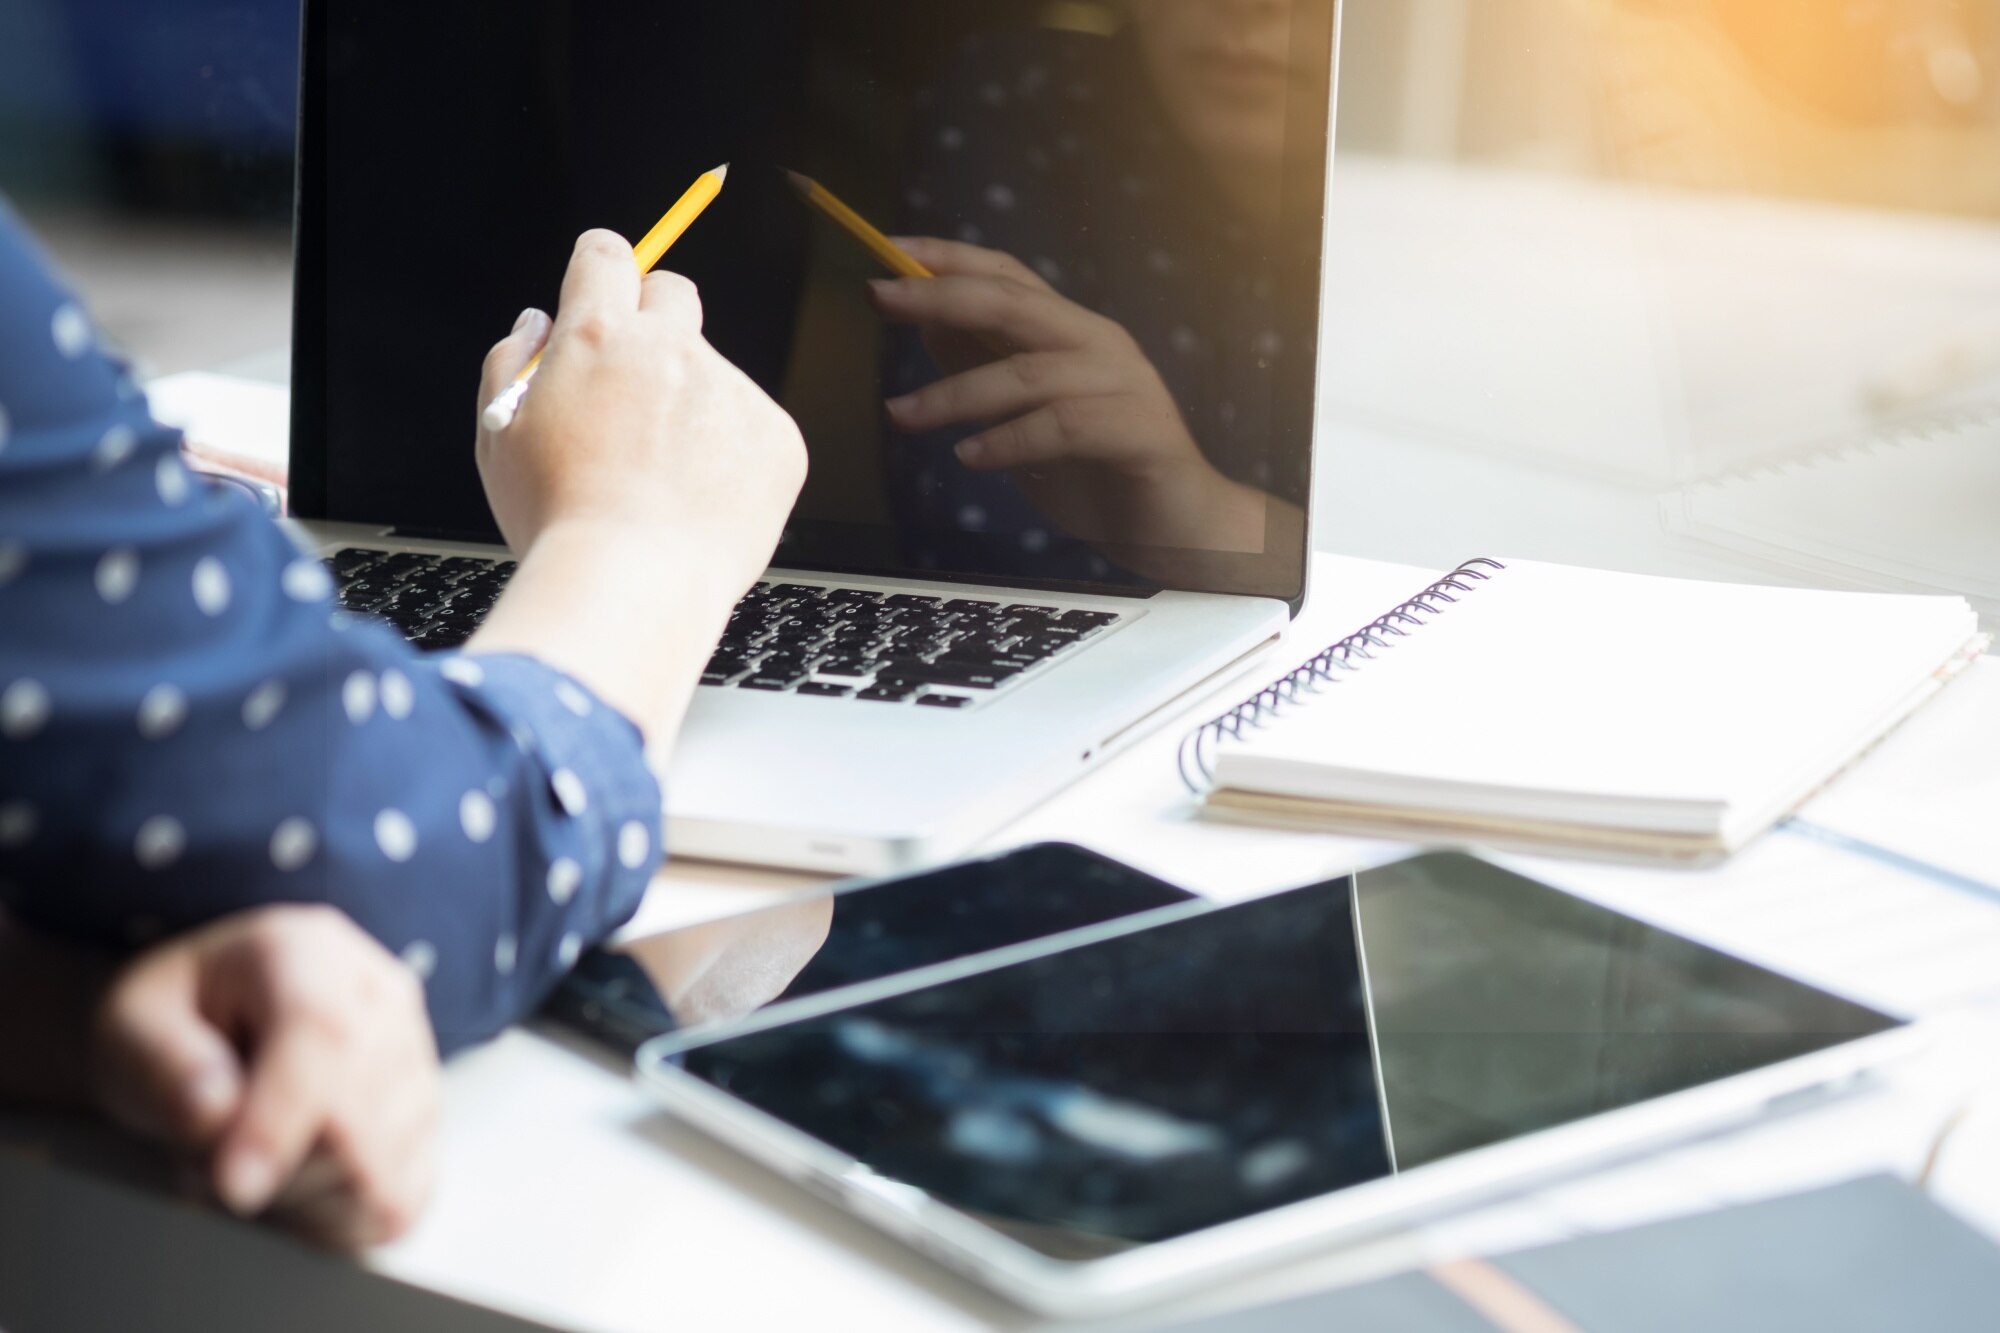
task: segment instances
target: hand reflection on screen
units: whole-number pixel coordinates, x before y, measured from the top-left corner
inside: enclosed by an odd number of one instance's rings
[[[919,105],[901,221],[909,252],[938,277],[874,282],[870,300],[892,327],[885,376],[893,500],[915,528],[975,535],[989,553],[1017,541],[1024,571],[1051,577],[1105,577],[1113,564],[1150,581],[1203,580],[1216,560],[1300,548],[1308,461],[1297,365],[1311,353],[1302,291],[1285,289],[1293,242],[1280,207],[1293,158],[1324,153],[1324,137],[1298,109],[1323,97],[1332,0],[1148,0],[1103,11],[1116,31],[998,30],[968,39]],[[1038,557],[1062,536],[1102,556],[1073,571]]]
[[[916,326],[945,377],[885,404],[892,424],[899,430],[925,432],[956,426],[979,426],[952,449],[963,466],[978,472],[1007,471],[1049,519],[1083,540],[1126,545],[1257,551],[1264,542],[1266,495],[1219,473],[1201,451],[1158,371],[1123,326],[1064,297],[1018,259],[996,250],[934,238],[900,238],[899,244],[938,276],[879,280],[871,284],[872,301],[886,320]]]
[[[687,1026],[731,1020],[748,1014],[779,996],[826,943],[835,899],[821,896],[630,941],[623,949],[641,965],[679,1024]]]

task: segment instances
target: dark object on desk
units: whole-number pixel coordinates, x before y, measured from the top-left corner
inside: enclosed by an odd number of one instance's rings
[[[777,947],[796,947],[792,917],[819,898],[832,899],[823,941],[785,969],[790,979],[757,1007],[765,1007],[961,959],[1189,900],[1192,894],[1076,845],[1047,843],[883,882],[839,888],[657,936],[728,933],[729,941],[709,940],[688,952],[711,958],[720,950],[750,951],[767,934]],[[544,1014],[629,1056],[645,1041],[714,1014],[674,1015],[646,968],[625,952],[592,951],[551,998]],[[660,951],[641,942],[627,942],[637,952],[657,961]],[[678,996],[684,989],[669,982],[665,989]]]
[[[358,1333],[552,1333],[547,1327],[467,1304],[369,1272],[351,1260],[307,1248],[269,1230],[8,1151],[0,1151],[0,1327],[12,1333],[98,1333],[105,1330],[146,1330],[150,1333]]]
[[[1872,1176],[1807,1193],[1545,1246],[1456,1269],[1430,1270],[1270,1306],[1171,1326],[1170,1333],[1316,1333],[1336,1329],[1422,1329],[1429,1333],[1668,1333],[1766,1333],[1780,1329],[1810,1329],[1818,1333],[1871,1333],[1899,1329],[1949,1333],[2000,1327],[2000,1249],[1911,1187],[1891,1176]],[[1554,1317],[1530,1319],[1477,1309],[1482,1294],[1505,1292]]]

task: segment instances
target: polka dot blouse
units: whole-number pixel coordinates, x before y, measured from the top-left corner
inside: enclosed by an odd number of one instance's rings
[[[387,630],[334,612],[328,575],[241,495],[206,483],[182,464],[177,433],[154,422],[124,366],[101,351],[87,314],[49,275],[17,221],[0,201],[0,904],[26,924],[122,950],[240,909],[278,901],[333,903],[395,951],[423,979],[440,1047],[447,1051],[488,1036],[534,1009],[582,950],[632,915],[660,855],[660,796],[635,727],[574,680],[524,656],[420,656]]]

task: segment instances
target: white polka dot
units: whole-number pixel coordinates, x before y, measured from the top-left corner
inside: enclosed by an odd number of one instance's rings
[[[1175,350],[1185,355],[1195,353],[1200,348],[1200,338],[1192,328],[1184,325],[1173,328],[1169,340]]]
[[[345,632],[351,629],[356,622],[356,618],[346,612],[335,610],[329,617],[330,628],[336,632]]]
[[[569,815],[578,816],[584,813],[588,806],[588,794],[582,782],[573,771],[567,768],[559,768],[551,775],[550,782],[559,803]]]
[[[138,730],[142,738],[149,740],[161,740],[170,736],[179,729],[186,717],[187,701],[183,691],[172,685],[163,683],[153,687],[142,697],[137,716]]]
[[[525,754],[532,755],[535,751],[536,739],[531,730],[524,725],[518,724],[510,729],[510,735],[517,747]]]
[[[960,508],[957,515],[958,523],[961,528],[968,531],[979,531],[984,529],[987,519],[986,511],[980,506],[968,504]]]
[[[11,740],[25,740],[39,732],[48,720],[51,710],[49,694],[39,682],[29,678],[22,678],[10,684],[4,692],[0,692],[0,734]]]
[[[568,933],[563,936],[559,944],[558,955],[558,965],[567,970],[574,966],[582,950],[582,941],[580,936],[574,933]]]
[[[989,105],[998,106],[1005,103],[1008,95],[1004,86],[997,82],[989,81],[980,88],[979,95],[982,101]]]
[[[359,725],[365,722],[373,713],[376,701],[376,682],[372,674],[364,670],[358,670],[351,673],[343,683],[341,694],[343,708],[351,723]]]
[[[962,130],[954,126],[947,126],[940,129],[937,136],[937,141],[941,147],[949,151],[954,151],[962,147],[965,142],[965,136]]]
[[[410,715],[414,702],[414,692],[410,680],[401,672],[393,668],[384,672],[380,680],[379,698],[384,713],[393,719],[402,720]]]
[[[926,210],[930,207],[932,200],[928,192],[919,187],[913,187],[906,192],[906,201],[913,210],[922,211]]]
[[[225,567],[219,559],[213,556],[205,556],[195,563],[192,579],[193,594],[197,606],[203,613],[212,617],[221,615],[230,604],[232,592],[229,576]]]
[[[130,547],[118,547],[108,551],[99,559],[94,572],[95,587],[100,597],[108,604],[117,605],[129,598],[136,586],[139,574],[139,559]]]
[[[162,454],[155,466],[155,482],[157,491],[162,501],[170,507],[176,507],[185,502],[190,492],[191,486],[187,471],[176,456],[171,453]]]
[[[109,471],[130,456],[137,444],[137,434],[130,426],[119,424],[108,429],[93,450],[91,465],[98,471]]]
[[[636,819],[625,823],[621,828],[618,841],[618,854],[620,862],[628,869],[638,870],[646,861],[651,849],[650,833],[645,824]]]
[[[504,975],[511,974],[517,962],[518,946],[516,938],[511,934],[502,934],[496,942],[494,953],[494,963],[497,971]]]
[[[76,359],[88,351],[92,343],[92,334],[88,318],[74,302],[62,304],[54,313],[51,324],[52,337],[56,348],[62,356],[68,359]]]
[[[485,678],[483,670],[476,662],[464,657],[449,657],[438,668],[441,675],[446,679],[467,688],[476,688],[483,684]]]
[[[433,945],[423,940],[415,940],[401,952],[401,960],[420,980],[427,981],[434,973],[438,959],[437,953]]]
[[[1023,550],[1032,553],[1039,553],[1047,549],[1050,542],[1050,537],[1047,531],[1039,528],[1033,528],[1023,531],[1020,540]]]
[[[475,843],[485,843],[493,834],[498,820],[494,804],[485,792],[475,789],[466,792],[460,799],[459,812],[462,827],[468,839]]]
[[[1059,286],[1063,280],[1063,271],[1056,261],[1046,256],[1039,256],[1032,261],[1032,267],[1042,278],[1052,286]]]
[[[314,826],[306,818],[294,816],[284,819],[273,832],[269,846],[269,855],[275,867],[282,872],[293,872],[305,865],[313,856],[317,848],[318,838]]]
[[[957,230],[957,238],[966,244],[975,245],[984,244],[985,234],[982,229],[970,221],[961,224]]]
[[[1164,274],[1171,273],[1177,265],[1171,253],[1161,249],[1152,249],[1147,256],[1148,265],[1155,273]]]
[[[331,578],[322,563],[315,558],[307,557],[288,563],[281,576],[281,585],[285,593],[294,600],[304,603],[316,603],[327,599],[332,593]]]
[[[1015,192],[1005,184],[995,183],[987,187],[984,198],[988,206],[997,211],[1011,211],[1017,202]]]
[[[554,687],[554,692],[559,701],[573,713],[579,717],[588,716],[592,710],[592,704],[588,695],[579,687],[567,680],[558,680]]]
[[[164,869],[177,861],[185,847],[185,833],[180,823],[170,816],[158,815],[148,819],[141,824],[135,837],[134,849],[136,858],[141,867],[150,870]]]
[[[1276,356],[1283,350],[1284,341],[1281,335],[1274,330],[1266,330],[1257,335],[1252,344],[1252,350],[1259,357],[1268,359]]]
[[[401,811],[391,808],[379,812],[374,821],[373,832],[379,848],[387,858],[398,863],[408,861],[415,852],[417,844],[417,832],[411,820]]]
[[[40,822],[36,808],[25,801],[12,801],[0,805],[0,848],[19,848],[31,841]]]
[[[242,719],[246,727],[253,731],[261,730],[273,721],[285,702],[286,688],[281,681],[273,679],[260,685],[247,696],[242,707]]]
[[[575,860],[567,857],[560,857],[552,862],[547,873],[546,887],[550,898],[557,906],[565,906],[571,901],[582,882],[582,868]]]
[[[16,540],[0,540],[0,586],[4,586],[15,579],[27,563],[28,554],[25,544]]]

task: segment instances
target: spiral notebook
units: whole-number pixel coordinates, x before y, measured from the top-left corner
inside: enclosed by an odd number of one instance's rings
[[[1477,559],[1433,583],[1189,735],[1181,748],[1182,775],[1217,816],[1406,839],[1702,862],[1725,856],[1774,824],[1899,723],[1986,648],[1970,605],[1961,597],[1787,589],[1631,575],[1525,561]]]

